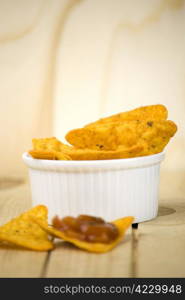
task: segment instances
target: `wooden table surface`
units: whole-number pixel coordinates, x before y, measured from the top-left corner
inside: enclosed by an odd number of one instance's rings
[[[37,252],[26,250],[16,250],[0,246],[0,277],[103,277],[185,277],[185,261],[184,257],[185,251],[185,172],[169,173],[162,173],[159,206],[159,213],[157,219],[146,222],[140,223],[138,229],[129,229],[123,242],[110,252],[103,254],[94,254],[85,252],[70,245],[64,242],[59,242],[57,248],[50,252]],[[4,179],[0,181],[0,224],[2,224],[31,207],[30,184],[8,179]]]

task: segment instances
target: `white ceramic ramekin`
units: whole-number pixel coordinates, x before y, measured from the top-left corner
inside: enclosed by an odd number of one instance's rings
[[[106,221],[111,221],[118,218],[126,216],[135,216],[134,223],[149,220],[156,217],[158,209],[158,196],[159,186],[160,164],[164,157],[164,152],[158,154],[135,158],[107,160],[87,161],[62,161],[34,159],[26,153],[23,154],[23,159],[25,163],[29,168],[32,196],[32,202],[33,206],[40,204],[47,205],[49,212],[49,220],[57,214],[61,217],[70,215],[75,216],[81,214],[85,214],[103,217]]]

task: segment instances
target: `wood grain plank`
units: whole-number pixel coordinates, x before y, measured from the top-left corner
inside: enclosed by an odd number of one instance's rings
[[[150,221],[145,222],[141,223],[143,228],[150,226],[154,226],[152,227],[156,228],[156,226],[171,226],[183,224],[185,225],[185,198],[179,198],[171,197],[173,198],[163,199],[159,200],[159,204],[158,217]]]
[[[96,277],[130,277],[132,268],[131,267],[132,246],[131,229],[129,229],[123,242],[118,246],[110,252],[102,254],[89,253],[82,250],[78,249],[73,246],[60,241],[55,251],[52,252],[49,263],[47,272],[46,277]]]
[[[143,226],[140,223],[139,230],[139,238],[137,248],[137,272],[136,277],[185,277],[185,262],[184,258],[185,244],[185,225],[157,226]]]
[[[153,220],[139,224],[139,236],[136,249],[137,255],[137,263],[136,270],[137,268],[136,277],[185,277],[185,263],[184,259],[185,243],[185,199],[177,197],[184,195],[182,194],[183,189],[181,184],[179,184],[181,178],[176,174],[176,183],[181,189],[173,189],[174,184],[172,185],[168,185],[168,194],[171,190],[171,198],[166,193],[167,198],[161,199],[159,207],[158,217]],[[172,179],[174,180],[174,175]]]
[[[36,252],[27,250],[13,249],[1,246],[0,249],[0,278],[9,277],[39,277],[42,273],[42,269],[44,264],[47,257],[47,252]],[[0,224],[3,224],[8,221],[12,218],[17,216],[24,211],[31,207],[30,193],[29,188],[27,184],[23,184],[16,187],[11,187],[0,190]]]

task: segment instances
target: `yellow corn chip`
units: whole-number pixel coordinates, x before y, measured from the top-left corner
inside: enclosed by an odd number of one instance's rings
[[[108,125],[104,125],[93,127],[87,127],[70,131],[66,136],[67,141],[71,144],[77,148],[84,149],[88,148],[94,150],[117,150],[121,147],[127,148],[132,147],[137,144],[138,145],[142,145],[145,143],[148,152],[144,155],[150,154],[150,152],[155,153],[162,151],[165,146],[168,142],[171,137],[176,133],[177,127],[174,122],[167,120],[141,121],[126,121],[122,123],[112,123]],[[152,144],[154,147],[150,148]]]
[[[118,229],[119,233],[118,237],[112,242],[108,244],[102,243],[94,243],[83,241],[73,238],[69,237],[63,232],[53,227],[49,226],[41,220],[35,220],[41,227],[44,230],[53,236],[61,239],[65,241],[69,242],[73,244],[79,248],[86,250],[90,252],[100,253],[104,253],[109,251],[115,247],[116,245],[120,243],[124,236],[126,231],[128,228],[132,223],[134,219],[135,218],[134,217],[129,217],[131,216],[116,220],[112,222]]]
[[[136,121],[129,121],[118,124],[114,123],[108,126],[103,126],[103,125],[90,128],[88,127],[72,130],[66,135],[66,140],[72,145],[78,148],[87,148],[97,150],[115,150],[121,145],[126,147],[130,147],[137,143],[138,139],[136,132],[136,127],[138,126]]]
[[[46,207],[42,205],[39,205],[35,207],[22,214],[18,217],[13,219],[4,225],[0,227],[0,241],[7,242],[14,245],[21,246],[28,249],[40,251],[45,251],[53,249],[54,245],[48,238],[47,233],[32,219],[38,220],[44,224],[47,224],[47,218],[48,212]]]
[[[144,155],[150,155],[159,153],[163,151],[165,147],[168,143],[171,137],[172,138],[173,137],[177,130],[177,126],[176,125],[173,121],[168,120],[164,121],[153,121],[141,122],[141,123],[137,130],[137,133],[139,137],[139,141],[143,144],[144,150],[141,154]]]
[[[117,114],[104,118],[101,119],[95,122],[86,125],[86,127],[93,127],[97,125],[99,126],[104,124],[106,123],[115,122],[119,122],[133,120],[166,120],[168,116],[168,112],[165,106],[160,104],[156,105],[153,105],[140,107],[133,110],[128,111]]]
[[[71,160],[70,156],[69,156],[66,154],[60,151],[46,150],[30,150],[29,153],[32,157],[38,159],[55,160]]]
[[[163,150],[177,130],[177,126],[174,122],[167,120],[168,112],[164,105],[159,104],[141,107],[105,118],[101,119],[82,128],[73,130],[67,133],[66,139],[71,145],[64,144],[54,137],[49,138],[33,139],[33,149],[29,151],[30,155],[34,158],[40,159],[59,160],[99,160],[114,159],[129,158],[155,154],[162,152]]]
[[[65,145],[57,139],[54,137],[50,138],[46,138],[36,139],[32,139],[33,149],[29,151],[29,154],[34,158],[38,159],[57,160],[71,160],[70,156],[69,156],[65,153],[62,150],[63,146],[64,148],[68,145]]]
[[[45,138],[35,139],[37,138],[32,139],[33,149],[36,150],[50,150],[59,151],[60,149],[60,145],[62,144],[59,140],[54,137],[50,137],[52,138]]]
[[[82,149],[70,148],[72,149],[68,150],[68,154],[71,158],[73,160],[102,160],[115,159],[128,158],[141,156],[145,149],[146,145],[142,143],[138,144],[128,148],[128,147],[121,146],[116,150],[113,151],[109,150],[110,151],[87,149],[89,148]]]

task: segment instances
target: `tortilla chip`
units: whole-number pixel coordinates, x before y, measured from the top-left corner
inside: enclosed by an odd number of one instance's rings
[[[33,149],[29,151],[29,154],[34,158],[38,159],[55,160],[71,160],[70,156],[69,156],[61,150],[63,146],[65,148],[66,145],[65,145],[57,139],[54,137],[52,137],[50,138],[32,139]]]
[[[116,150],[120,146],[130,147],[138,143],[138,137],[136,133],[136,127],[138,126],[137,121],[127,121],[129,122],[120,123],[116,124],[112,123],[108,126],[98,126],[91,128],[84,128],[72,130],[66,135],[66,139],[69,143],[75,147],[80,148],[87,148],[97,150]]]
[[[172,138],[177,131],[177,127],[175,123],[169,120],[166,121],[149,121],[142,123],[141,124],[139,128],[138,126],[138,132],[137,132],[140,137],[139,139],[142,143],[144,147],[144,152],[142,152],[142,155],[150,155],[159,153],[163,151],[165,147],[168,143],[171,137]]]
[[[49,150],[60,151],[60,147],[61,143],[59,140],[54,137],[50,137],[52,138],[45,138],[35,139],[37,138],[32,139],[33,149],[36,150]]]
[[[177,126],[171,121],[167,121],[168,111],[164,105],[152,105],[142,107],[126,112],[108,117],[97,121],[88,125],[83,128],[72,130],[66,134],[66,139],[71,145],[64,144],[54,137],[49,138],[33,139],[33,149],[29,151],[31,156],[38,159],[61,160],[93,160],[116,159],[129,158],[154,154],[162,152],[164,148],[177,130]]]
[[[48,211],[46,207],[42,205],[39,205],[35,207],[22,214],[18,217],[13,219],[4,225],[0,227],[0,241],[7,242],[11,244],[23,247],[27,249],[35,250],[40,251],[46,251],[54,248],[53,244],[48,238],[47,233],[31,218],[38,220],[44,224],[47,224],[47,219]]]
[[[102,243],[94,243],[78,240],[74,238],[68,237],[65,233],[58,230],[53,227],[49,226],[45,223],[40,220],[36,220],[36,221],[41,227],[44,230],[48,233],[55,237],[59,238],[65,241],[69,242],[73,244],[79,248],[86,250],[90,252],[100,253],[104,253],[109,251],[115,247],[116,245],[120,243],[124,236],[126,231],[131,224],[133,223],[134,217],[127,217],[123,218],[113,221],[112,224],[113,224],[118,228],[119,234],[118,238],[117,238],[112,242],[108,244]]]
[[[95,122],[86,125],[86,127],[93,127],[99,125],[97,126],[104,124],[114,122],[120,122],[132,120],[166,120],[168,116],[168,112],[165,106],[160,104],[158,105],[153,105],[136,108],[136,109],[125,112],[124,112],[117,114],[104,118],[101,119]]]
[[[68,154],[71,158],[73,160],[104,160],[113,159],[130,158],[139,156],[143,154],[145,147],[145,143],[144,145],[140,144],[137,145],[135,145],[129,148],[123,147],[119,147],[117,150],[113,151],[96,150],[88,149],[80,149],[72,148],[72,146],[70,150],[68,150]]]
[[[30,150],[29,153],[32,157],[38,159],[55,160],[71,160],[70,156],[69,156],[66,154],[59,151],[54,151],[50,150],[52,151],[44,150]]]
[[[168,142],[171,137],[176,133],[177,127],[172,121],[160,120],[161,121],[156,120],[152,121],[152,120],[145,121],[126,121],[122,123],[111,123],[108,125],[104,125],[88,128],[76,129],[69,132],[66,136],[67,141],[77,148],[85,149],[100,150],[102,151],[107,150],[117,150],[121,147],[130,148],[128,147],[133,147],[136,145],[146,145],[144,146],[147,150],[146,155],[151,153],[156,153],[161,152]],[[152,145],[156,147],[151,148]]]

